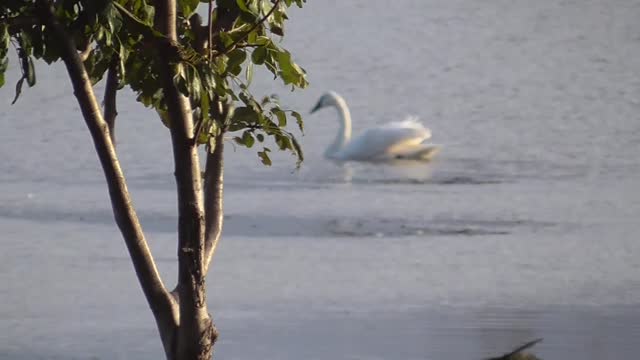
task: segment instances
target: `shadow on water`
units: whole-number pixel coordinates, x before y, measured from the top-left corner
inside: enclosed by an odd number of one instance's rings
[[[225,235],[231,236],[272,237],[310,236],[315,237],[390,237],[417,236],[462,236],[507,235],[519,230],[541,230],[550,229],[558,224],[554,223],[520,219],[486,219],[443,215],[427,220],[399,218],[385,216],[375,217],[344,217],[337,215],[333,216],[299,217],[284,215],[277,215],[244,213],[225,215]],[[114,226],[113,213],[107,209],[64,209],[52,207],[32,207],[24,206],[0,206],[0,217],[4,218],[40,222],[62,222],[108,226]],[[176,215],[154,211],[139,211],[139,217],[146,230],[154,232],[176,232],[177,220]],[[288,224],[282,227],[278,224]]]
[[[506,181],[495,178],[477,176],[477,177],[461,175],[452,175],[447,177],[441,177],[425,179],[404,179],[400,178],[396,179],[360,180],[353,181],[353,183],[372,184],[404,185],[424,185],[428,184],[441,185],[492,185],[504,183]]]

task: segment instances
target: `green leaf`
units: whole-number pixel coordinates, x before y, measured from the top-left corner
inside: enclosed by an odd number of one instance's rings
[[[112,39],[114,35],[113,32],[109,31],[104,31],[103,34],[104,36],[104,40],[107,46],[110,47],[113,45]]]
[[[208,144],[209,142],[210,135],[206,132],[204,131],[200,131],[202,132],[198,133],[197,142],[199,144]],[[200,120],[203,121],[204,121],[204,119]],[[201,126],[205,126],[203,125],[198,125]]]
[[[171,128],[171,118],[168,112],[162,109],[156,109],[157,112],[162,122],[167,128]]]
[[[51,35],[51,31],[46,31],[43,35],[45,47],[45,51],[42,55],[42,59],[48,64],[50,64],[60,59],[61,55],[61,50],[59,44],[58,46],[58,41],[52,33]]]
[[[84,63],[88,74],[93,85],[99,82],[103,77],[110,65],[112,58],[112,52],[106,53],[98,48],[91,51],[87,59]]]
[[[200,101],[200,106],[202,117],[202,121],[208,122],[209,118],[210,102],[209,96],[206,89],[205,90],[204,85],[203,83],[201,90],[202,95]]]
[[[296,122],[300,131],[304,133],[304,123],[301,114],[295,111],[291,111],[291,115],[295,118],[296,118]]]
[[[121,79],[118,83],[119,89],[123,87],[125,82],[121,80],[125,78],[126,74],[125,69],[126,69],[125,64],[129,54],[127,49],[121,44],[120,49],[120,51],[118,55],[118,59],[119,63],[117,67],[118,73],[118,78]]]
[[[248,148],[251,148],[255,142],[255,140],[251,133],[248,131],[244,131],[242,137],[242,141],[244,145]]]
[[[248,64],[246,70],[246,75],[247,87],[251,84],[253,77],[253,73],[254,67],[253,69],[253,64],[252,62]]]
[[[0,59],[0,87],[4,86],[5,82],[5,71],[7,70],[8,66],[8,58],[6,57],[4,57]]]
[[[271,166],[272,164],[272,162],[268,155],[268,152],[271,151],[267,148],[264,148],[264,150],[257,153],[261,160],[263,164],[267,166]]]
[[[191,83],[189,76],[184,66],[180,65],[178,71],[172,80],[180,92],[181,93],[186,96],[189,96],[189,86]]]
[[[297,164],[298,168],[304,160],[304,155],[301,147],[297,140],[294,136],[291,136],[290,139],[292,143],[294,152],[298,159]]]
[[[192,100],[196,101],[200,101],[202,97],[207,97],[207,93],[203,93],[205,94],[205,96],[200,96],[202,95],[201,90],[202,88],[200,78],[198,73],[194,71],[193,70],[193,74],[191,74],[191,78],[190,85],[191,88],[189,93],[192,98]]]
[[[212,70],[209,66],[205,66],[204,68],[205,69],[200,71],[202,83],[203,83],[203,92],[209,93],[213,91],[216,86],[216,81],[214,75],[211,70]]]
[[[263,46],[268,45],[271,43],[271,39],[269,37],[265,36],[256,36],[255,40],[252,40],[251,43],[256,45]]]
[[[10,36],[8,31],[9,27],[7,23],[3,23],[1,24],[0,25],[0,54],[3,50],[5,52],[9,45],[10,41]]]
[[[282,27],[274,25],[273,24],[270,28],[270,31],[275,34],[280,36],[284,36],[284,31]]]
[[[231,119],[232,123],[242,122],[249,123],[257,123],[259,118],[257,113],[252,109],[248,107],[239,107],[235,109],[235,110]]]
[[[279,134],[275,134],[275,141],[281,151],[282,150],[292,149],[291,141],[290,140],[287,136]]]
[[[291,54],[287,51],[282,51],[277,54],[277,59],[278,65],[280,69],[280,74],[285,84],[292,84],[301,88],[304,88],[308,84],[306,80],[304,71],[296,64],[292,61]]]
[[[119,31],[123,24],[123,20],[120,11],[115,7],[113,2],[109,2],[104,8],[100,15],[103,22],[106,22],[107,28],[111,33],[115,33]]]
[[[232,37],[225,32],[220,32],[219,35],[219,37],[224,47],[227,47],[231,45],[234,41]]]
[[[36,78],[34,66],[32,59],[32,57],[28,57],[28,63],[26,76],[29,87],[33,87],[34,86],[36,82]]]
[[[259,103],[255,100],[251,94],[246,91],[244,91],[239,94],[240,99],[257,114],[262,114],[262,109]]]
[[[11,104],[15,104],[20,95],[22,90],[22,86],[25,79],[25,77],[21,77],[16,84],[16,91],[15,96]]]
[[[236,0],[236,2],[238,6],[242,11],[247,12],[251,12],[247,6],[245,0]]]
[[[144,1],[137,0],[136,3],[142,3],[143,5],[137,13],[137,14],[142,22],[150,27],[153,26],[153,21],[155,14],[155,7],[151,5],[146,5],[146,1],[142,0]]]
[[[285,112],[278,108],[274,108],[270,110],[278,119],[278,125],[281,127],[285,127],[287,123],[286,116]]]
[[[261,65],[265,62],[267,54],[267,48],[265,47],[258,47],[253,50],[251,58],[253,63],[257,65]]]
[[[282,76],[279,74],[277,65],[274,54],[276,52],[272,51],[268,51],[264,63],[266,67],[274,76],[274,81],[278,76]]]
[[[226,70],[232,74],[236,76],[240,74],[242,70],[241,65],[245,60],[247,55],[245,51],[241,49],[235,49],[227,55],[228,57],[227,67]]]
[[[259,1],[259,6],[261,9],[259,10],[266,14],[267,13],[269,13],[273,8],[273,6],[270,0],[265,1],[263,0],[264,1]],[[273,17],[272,15],[271,17]]]

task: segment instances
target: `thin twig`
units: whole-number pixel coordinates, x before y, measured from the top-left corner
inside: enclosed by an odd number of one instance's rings
[[[239,44],[235,45],[235,48],[243,48],[256,47],[263,46],[259,44],[253,44],[247,43],[245,44]]]
[[[261,19],[257,22],[247,31],[243,35],[237,39],[228,47],[222,52],[215,55],[217,56],[226,54],[235,48],[238,43],[246,39],[249,35],[252,32],[269,18],[278,7],[281,0],[276,0],[271,10]]]

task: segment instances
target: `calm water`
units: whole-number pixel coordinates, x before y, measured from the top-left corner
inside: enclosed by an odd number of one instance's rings
[[[342,93],[351,107],[355,131],[415,113],[434,131],[433,141],[444,145],[441,155],[433,164],[335,165],[320,158],[338,128],[332,110],[308,116],[304,145],[309,159],[297,173],[290,155],[276,156],[275,166],[263,169],[253,151],[228,147],[225,235],[209,279],[211,307],[222,335],[216,354],[221,359],[481,359],[537,337],[546,338],[535,350],[545,359],[633,359],[640,334],[640,221],[640,159],[640,1],[603,1],[426,1],[310,1],[305,10],[293,12],[286,43],[310,74],[311,88],[293,94],[263,78],[255,83],[257,93],[278,92],[289,107],[306,110],[329,88]],[[10,106],[16,74],[0,92],[0,153],[0,222],[4,248],[0,258],[0,359],[156,359],[162,356],[154,325],[113,221],[97,160],[62,67],[47,71],[40,67],[38,88],[26,90],[16,105]],[[149,239],[167,283],[175,280],[175,202],[167,131],[126,91],[120,95],[119,151]]]

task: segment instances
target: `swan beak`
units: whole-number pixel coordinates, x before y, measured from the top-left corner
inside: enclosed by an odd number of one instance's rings
[[[312,114],[318,110],[322,107],[321,102],[320,100],[315,106],[311,109],[310,114]]]

